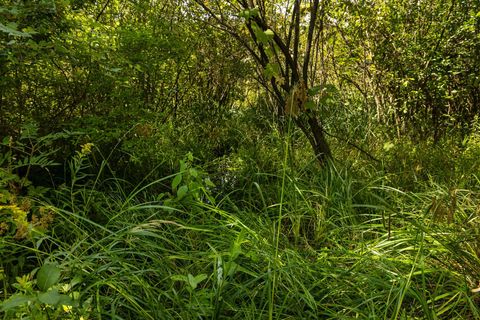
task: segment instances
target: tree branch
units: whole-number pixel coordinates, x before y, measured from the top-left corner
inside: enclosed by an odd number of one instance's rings
[[[110,0],[107,0],[101,10],[97,15],[95,21],[98,22],[101,16],[102,16],[110,2]]]
[[[313,35],[315,28],[316,21],[319,2],[319,0],[314,0],[313,5],[311,9],[310,20],[306,46],[304,59],[303,64],[303,69],[302,71],[303,75],[303,79],[308,88],[308,68],[310,59],[310,55],[312,43]]]
[[[342,141],[353,147],[365,155],[372,160],[377,162],[381,162],[381,161],[362,148],[359,146],[350,141],[339,137],[330,133],[329,133],[323,129],[323,132],[329,136],[330,136],[337,139],[337,140]]]

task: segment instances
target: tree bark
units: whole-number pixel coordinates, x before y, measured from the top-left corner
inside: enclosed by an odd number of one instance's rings
[[[307,138],[311,146],[316,158],[321,166],[325,166],[332,157],[332,153],[328,143],[326,139],[326,136],[322,126],[318,118],[311,114],[307,114],[307,120],[298,118],[294,121]],[[307,122],[308,126],[305,125]]]

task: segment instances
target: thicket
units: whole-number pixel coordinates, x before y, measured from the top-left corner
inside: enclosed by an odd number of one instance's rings
[[[274,319],[480,319],[480,127],[479,110],[480,70],[480,4],[474,1],[316,1],[103,1],[0,1],[0,315],[5,319]]]

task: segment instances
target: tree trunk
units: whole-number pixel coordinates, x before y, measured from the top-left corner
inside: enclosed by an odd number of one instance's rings
[[[313,150],[315,155],[321,166],[325,166],[332,157],[331,150],[327,141],[326,142],[325,133],[321,124],[319,120],[312,114],[307,114],[307,120],[308,126],[305,125],[304,119],[297,118],[295,122],[297,125],[308,139],[311,146]]]
[[[331,150],[325,138],[325,134],[321,124],[320,123],[317,118],[310,117],[308,121],[313,138],[310,142],[317,158],[321,165],[326,165],[327,161],[332,159],[332,155]]]

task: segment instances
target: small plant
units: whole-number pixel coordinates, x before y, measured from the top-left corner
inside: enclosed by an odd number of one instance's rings
[[[44,170],[47,176],[49,172],[49,168],[59,165],[54,159],[55,155],[58,150],[53,148],[54,142],[71,136],[67,133],[54,133],[40,137],[36,124],[31,123],[25,125],[21,128],[19,137],[15,138],[11,136],[3,138],[0,145],[0,165],[0,236],[12,235],[14,239],[21,240],[30,236],[33,230],[46,231],[53,222],[54,214],[48,207],[35,205],[35,199],[45,195],[50,189],[43,186],[34,186],[29,179],[33,168],[38,167]]]
[[[60,164],[55,161],[57,150],[53,147],[56,141],[69,137],[69,133],[50,134],[45,136],[40,136],[35,124],[29,124],[22,127],[20,133],[16,138],[12,136],[3,138],[0,143],[0,256],[1,284],[0,291],[5,293],[5,298],[10,298],[2,303],[2,309],[6,310],[12,308],[17,311],[24,302],[30,306],[36,301],[51,301],[56,293],[47,291],[51,286],[42,286],[41,282],[48,267],[41,268],[38,272],[37,279],[32,278],[38,265],[27,261],[32,258],[37,258],[29,261],[41,261],[42,246],[47,238],[57,216],[53,206],[41,203],[41,199],[45,199],[52,190],[51,186],[35,186],[30,179],[34,174],[38,176],[49,177],[50,173],[49,169]],[[35,281],[39,281],[39,287],[36,292],[34,288]],[[50,267],[49,271],[56,270]]]
[[[205,196],[210,203],[214,203],[214,199],[210,195],[209,188],[214,188],[215,186],[208,176],[198,167],[193,166],[194,159],[193,154],[189,152],[181,161],[180,159],[179,171],[172,180],[171,186],[174,197],[169,199],[166,204],[168,204],[174,201],[180,202],[185,204],[194,201],[203,201]]]
[[[47,263],[28,274],[16,277],[16,282],[12,286],[17,290],[11,297],[0,304],[0,309],[7,317],[12,318],[39,320],[48,319],[83,319],[87,309],[80,309],[78,301],[79,297],[79,292],[72,289],[82,281],[78,278],[71,279],[69,282],[60,282],[62,271],[58,265]]]

